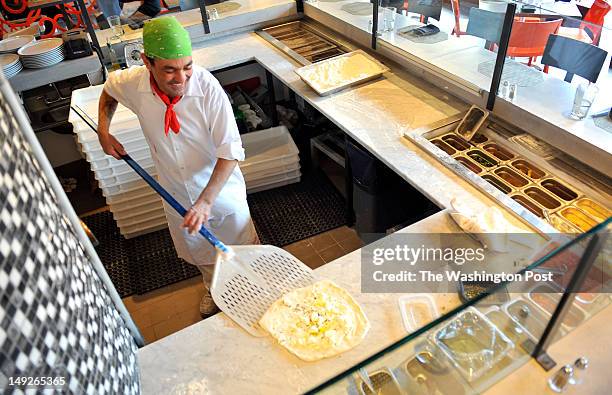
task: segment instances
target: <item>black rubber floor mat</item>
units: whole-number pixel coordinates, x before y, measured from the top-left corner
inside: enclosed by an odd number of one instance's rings
[[[165,229],[131,239],[126,239],[121,235],[111,212],[107,211],[82,218],[99,241],[96,250],[112,281],[121,297],[125,297],[134,294],[141,294],[199,275],[200,271],[194,266],[177,257],[169,231]]]
[[[299,183],[289,185],[248,195],[248,201],[252,217],[257,231],[262,244],[269,244],[281,247],[341,226],[346,225],[345,208],[345,201],[325,175],[319,172],[314,172],[303,176]]]

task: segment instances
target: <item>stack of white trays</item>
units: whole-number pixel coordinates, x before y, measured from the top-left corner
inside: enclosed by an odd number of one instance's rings
[[[68,120],[73,124],[77,139],[77,143],[90,166],[122,234],[126,239],[153,232],[168,227],[161,198],[124,161],[118,160],[103,153],[96,132],[72,109]],[[156,177],[156,172],[148,145],[142,132],[137,118],[131,111],[120,105],[116,111],[111,124],[111,133],[122,143],[126,150],[146,171]],[[78,107],[79,112],[90,117],[89,123],[97,124],[97,108],[102,86],[94,86],[73,92],[71,106]]]
[[[247,193],[253,193],[299,182],[301,177],[298,149],[285,126],[281,126],[245,134],[241,136],[246,153],[245,161],[240,163],[240,167],[246,181]]]

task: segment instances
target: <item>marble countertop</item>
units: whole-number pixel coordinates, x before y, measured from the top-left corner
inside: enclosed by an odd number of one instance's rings
[[[567,115],[571,109],[577,84],[582,78],[574,78],[573,84],[565,83],[561,78],[542,73],[544,82],[534,86],[518,88],[518,98],[511,103],[500,99],[496,103],[495,114],[541,138],[585,163],[605,174],[612,172],[612,135],[595,125],[592,118],[588,117],[581,121],[570,119]],[[441,22],[431,20],[443,31],[449,34],[448,40],[434,44],[415,43],[398,35],[397,30],[405,25],[418,24],[418,20],[400,15],[396,15],[396,31],[382,32],[378,41],[379,48],[388,48],[401,51],[406,58],[438,74],[457,82],[467,90],[486,92],[490,89],[491,77],[483,75],[477,71],[478,64],[486,60],[495,60],[495,55],[489,51],[483,51],[484,40],[467,35],[457,37],[450,34],[454,22],[443,14]],[[326,25],[344,34],[350,27],[369,35],[369,22],[373,16],[354,15],[343,10],[343,6],[357,1],[367,3],[367,0],[342,0],[331,2],[320,1],[305,4],[305,15],[317,20],[325,21]],[[593,113],[609,107],[608,98],[604,93],[612,83],[612,75],[607,69],[612,54],[608,54],[603,66],[605,70],[599,78],[600,93],[593,104]],[[559,138],[559,133],[565,133],[565,138]],[[358,39],[354,35],[350,34],[351,38]]]
[[[145,394],[179,392],[189,387],[205,386],[212,393],[297,393],[307,390],[355,364],[406,335],[397,306],[397,294],[360,294],[360,252],[356,251],[316,270],[318,276],[332,279],[348,290],[364,308],[372,323],[370,334],[360,346],[342,355],[315,363],[304,363],[274,344],[271,338],[254,338],[238,327],[223,314],[219,314],[151,344],[139,350],[142,389]],[[194,61],[212,71],[254,60],[268,70],[284,84],[326,116],[339,127],[442,208],[449,206],[455,196],[477,210],[494,204],[491,200],[402,137],[404,133],[464,111],[466,105],[416,78],[398,71],[387,73],[384,78],[325,97],[320,97],[300,80],[294,70],[299,66],[254,33],[246,33],[204,42],[193,54]],[[460,231],[444,211],[403,230],[415,233],[452,233]],[[438,294],[437,299],[438,307],[443,312],[460,303],[456,295]],[[505,210],[503,214],[510,223],[522,229],[525,225]]]

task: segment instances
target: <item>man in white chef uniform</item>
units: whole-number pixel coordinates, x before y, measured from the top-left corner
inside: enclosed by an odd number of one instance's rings
[[[230,102],[217,80],[205,69],[192,64],[191,43],[187,32],[174,17],[163,17],[146,22],[143,29],[144,65],[110,73],[99,102],[99,140],[105,152],[117,158],[126,153],[123,147],[109,132],[109,126],[118,101],[137,115],[150,149],[159,177],[160,184],[185,207],[190,209],[184,219],[164,202],[165,211],[173,241],[178,255],[201,270],[207,292],[200,304],[200,312],[204,318],[219,311],[210,295],[209,288],[214,268],[215,251],[202,236],[197,233],[201,225],[205,225],[224,242],[231,245],[259,243],[251,218],[247,203],[245,182],[237,163],[244,160],[244,152]]]

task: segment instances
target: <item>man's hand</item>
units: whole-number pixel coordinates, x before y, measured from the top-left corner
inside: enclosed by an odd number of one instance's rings
[[[99,133],[99,140],[104,152],[109,155],[113,156],[117,159],[121,159],[121,155],[126,155],[126,151],[122,145],[115,137],[110,134]]]
[[[197,201],[188,211],[183,220],[183,227],[188,228],[189,233],[193,235],[199,231],[202,225],[207,223],[210,217],[211,213],[212,205],[206,202]]]

